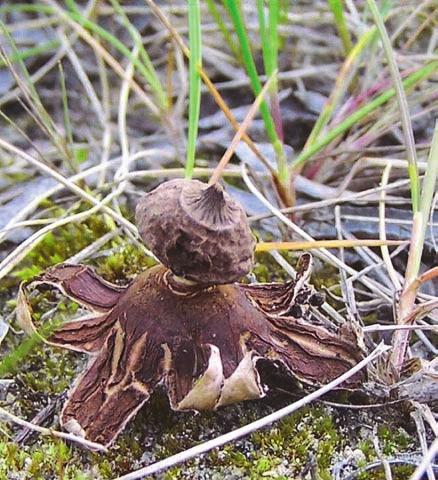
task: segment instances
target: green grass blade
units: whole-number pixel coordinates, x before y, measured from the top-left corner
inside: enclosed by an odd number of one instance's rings
[[[65,77],[63,68],[61,62],[58,64],[59,68],[60,77],[61,95],[63,107],[63,113],[64,125],[66,136],[66,142],[69,149],[73,148],[73,140],[72,125],[71,125],[69,109],[68,104],[68,96],[65,81]]]
[[[378,108],[383,105],[395,96],[395,89],[392,88],[384,92],[349,116],[338,125],[331,130],[322,138],[316,141],[307,148],[303,150],[293,163],[291,167],[293,169],[300,167],[306,163],[312,156],[319,152],[325,147],[352,127]],[[405,89],[411,88],[415,86],[423,80],[429,77],[438,70],[438,61],[432,61],[420,69],[410,75],[402,82]]]
[[[229,12],[240,43],[240,46],[244,63],[250,82],[252,88],[255,95],[259,94],[262,88],[261,84],[251,50],[249,40],[241,13],[240,8],[240,2],[236,0],[224,0]],[[274,124],[267,105],[265,101],[263,101],[260,107],[260,109],[270,141],[274,143],[277,137]]]
[[[330,97],[317,120],[306,142],[306,148],[314,143],[328,123],[333,112],[336,109],[344,94],[346,89],[343,85],[345,84],[345,77],[347,73],[359,59],[364,49],[373,43],[373,42],[378,36],[377,27],[373,26],[360,37],[346,58],[343,64],[336,80],[336,84]],[[382,14],[386,16],[390,10],[389,3],[384,1],[385,5],[382,10]]]
[[[4,378],[8,375],[14,374],[18,369],[28,355],[33,351],[35,347],[41,344],[43,338],[47,338],[59,328],[61,324],[59,320],[50,320],[39,328],[39,332],[26,337],[21,342],[17,347],[5,355],[3,357],[0,362],[0,378]]]
[[[264,0],[256,0],[258,16],[264,66],[266,75],[270,78],[274,71],[278,70],[278,50],[279,44],[278,31],[278,27],[280,11],[280,5],[279,0],[273,0],[268,3],[268,17],[265,16],[265,4]],[[278,82],[276,76],[269,91],[270,105],[270,111],[276,131],[277,137],[282,143],[284,138],[278,93]]]
[[[259,27],[259,31],[261,39],[262,50],[265,72],[268,77],[278,68],[278,32],[279,10],[279,0],[273,0],[269,2],[269,14],[267,20],[265,14],[264,0],[257,0],[256,3],[258,15]],[[273,83],[274,88],[275,83]]]
[[[353,45],[349,31],[347,25],[345,18],[342,0],[328,0],[329,5],[334,17],[336,27],[340,38],[342,42],[345,56],[349,54],[353,47]]]
[[[195,164],[196,143],[198,128],[200,109],[201,85],[201,79],[199,73],[199,69],[202,65],[201,27],[200,10],[199,0],[189,0],[189,47],[190,51],[189,68],[189,114],[188,137],[185,173],[186,178],[191,178]]]
[[[268,26],[269,40],[268,44],[270,56],[268,57],[270,58],[269,63],[267,67],[266,73],[269,77],[273,74],[274,70],[278,69],[278,49],[279,45],[278,30],[278,26],[280,14],[280,7],[279,0],[271,0],[268,2],[269,14]],[[277,85],[276,81],[273,85]]]
[[[44,5],[40,4],[21,3],[14,3],[9,5],[0,6],[0,14],[10,13],[15,12],[34,13],[53,14],[53,9],[49,6]]]
[[[436,190],[438,178],[438,119],[436,122],[427,164],[423,181],[419,211],[414,212],[414,225],[411,238],[415,238],[409,252],[405,277],[407,286],[414,281],[420,273],[421,259],[424,247],[424,242],[434,197]],[[417,230],[414,231],[415,226],[417,226]]]
[[[403,85],[390,40],[381,14],[374,0],[367,0],[368,5],[381,38],[384,51],[386,56],[396,92],[401,117],[401,121],[405,139],[405,145],[407,153],[408,165],[408,172],[410,180],[412,205],[413,211],[416,212],[420,209],[420,182],[417,164],[417,156],[415,148],[415,143],[408,105]]]
[[[345,81],[345,75],[347,70],[352,68],[353,64],[358,61],[362,52],[375,36],[377,32],[376,28],[373,27],[364,33],[350,52],[345,60],[337,79],[336,84],[330,97],[314,125],[310,134],[306,142],[306,147],[308,147],[314,143],[329,121],[333,112],[337,107],[345,92],[345,88],[343,88]]]
[[[266,24],[265,11],[264,0],[256,0],[256,4],[258,16],[259,29],[259,33],[261,40],[263,60],[266,74],[270,65],[270,58],[268,54],[269,46],[268,47],[269,39],[269,32]]]
[[[423,180],[420,205],[420,209],[422,213],[424,221],[423,232],[423,240],[427,226],[427,221],[429,217],[432,205],[434,194],[435,196],[438,179],[438,119],[435,124],[435,127],[425,175]]]
[[[18,50],[18,53],[14,53],[13,55],[9,56],[9,60],[11,64],[13,64],[19,61],[23,61],[29,58],[38,56],[49,52],[55,49],[60,46],[60,42],[57,40],[50,40],[34,47],[31,47],[26,49]],[[6,63],[0,59],[0,68],[6,66]]]
[[[279,22],[283,24],[288,22],[288,18],[289,0],[279,0],[280,4],[279,5]]]

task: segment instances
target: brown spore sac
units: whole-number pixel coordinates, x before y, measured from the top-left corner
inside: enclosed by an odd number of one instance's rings
[[[147,247],[151,249],[158,259],[175,274],[198,283],[207,285],[233,283],[252,269],[255,243],[243,208],[225,192],[219,184],[208,185],[196,180],[176,179],[164,183],[152,191],[142,196],[136,208],[136,221],[139,232]]]

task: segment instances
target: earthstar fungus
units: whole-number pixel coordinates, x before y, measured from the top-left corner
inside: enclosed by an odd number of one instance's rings
[[[158,386],[162,384],[167,391],[171,407],[175,410],[206,410],[245,400],[261,398],[267,394],[269,381],[260,375],[267,366],[287,378],[293,378],[310,385],[324,384],[345,372],[363,358],[356,337],[350,327],[328,328],[311,315],[310,305],[320,305],[322,299],[308,283],[311,270],[311,256],[305,253],[299,261],[296,278],[288,282],[250,285],[233,283],[251,270],[253,260],[254,242],[243,208],[217,185],[209,186],[195,180],[172,180],[144,195],[137,206],[136,219],[140,234],[147,245],[163,263],[140,273],[126,288],[113,285],[100,278],[89,266],[64,264],[49,269],[35,282],[54,286],[94,314],[89,319],[67,322],[48,339],[49,344],[90,354],[89,365],[76,381],[62,410],[61,421],[64,428],[95,442],[109,446]],[[357,374],[343,387],[352,387],[362,380],[362,374]]]

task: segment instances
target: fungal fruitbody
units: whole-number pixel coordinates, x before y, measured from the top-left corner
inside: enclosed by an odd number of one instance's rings
[[[337,328],[322,324],[311,312],[311,306],[319,307],[322,298],[308,282],[311,270],[311,256],[304,253],[298,264],[296,278],[288,282],[247,285],[234,282],[251,270],[255,243],[242,207],[222,190],[220,185],[209,185],[193,180],[171,180],[140,198],[136,213],[137,226],[144,241],[162,263],[141,273],[127,287],[114,286],[101,278],[87,265],[61,264],[50,269],[34,282],[52,285],[93,313],[88,319],[67,322],[48,339],[49,344],[89,354],[91,362],[73,386],[61,414],[63,428],[96,442],[109,446],[159,385],[166,389],[171,407],[176,410],[206,410],[241,401],[261,398],[269,392],[269,371],[278,378],[295,379],[309,385],[324,384],[340,375],[357,363],[362,357],[356,336],[348,326]],[[362,374],[356,374],[343,388],[353,387],[363,380]]]

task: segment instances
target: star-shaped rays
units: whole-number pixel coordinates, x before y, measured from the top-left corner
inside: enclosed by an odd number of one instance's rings
[[[311,265],[311,255],[304,255],[300,261],[296,280],[280,284],[198,286],[179,282],[167,268],[160,265],[143,272],[128,286],[122,287],[110,284],[95,274],[91,268],[83,265],[59,265],[46,272],[35,283],[52,285],[93,313],[89,318],[66,323],[47,340],[49,344],[89,354],[89,364],[73,385],[61,415],[61,424],[69,431],[105,445],[111,444],[129,421],[149,398],[159,383],[167,390],[171,407],[176,410],[205,410],[245,400],[261,398],[267,394],[269,381],[262,381],[258,366],[269,364],[286,378],[295,378],[312,385],[326,383],[343,373],[363,357],[352,330],[335,331],[315,322],[310,313],[310,304],[320,304],[320,299],[308,282]],[[362,379],[356,375],[347,386],[351,386]]]

